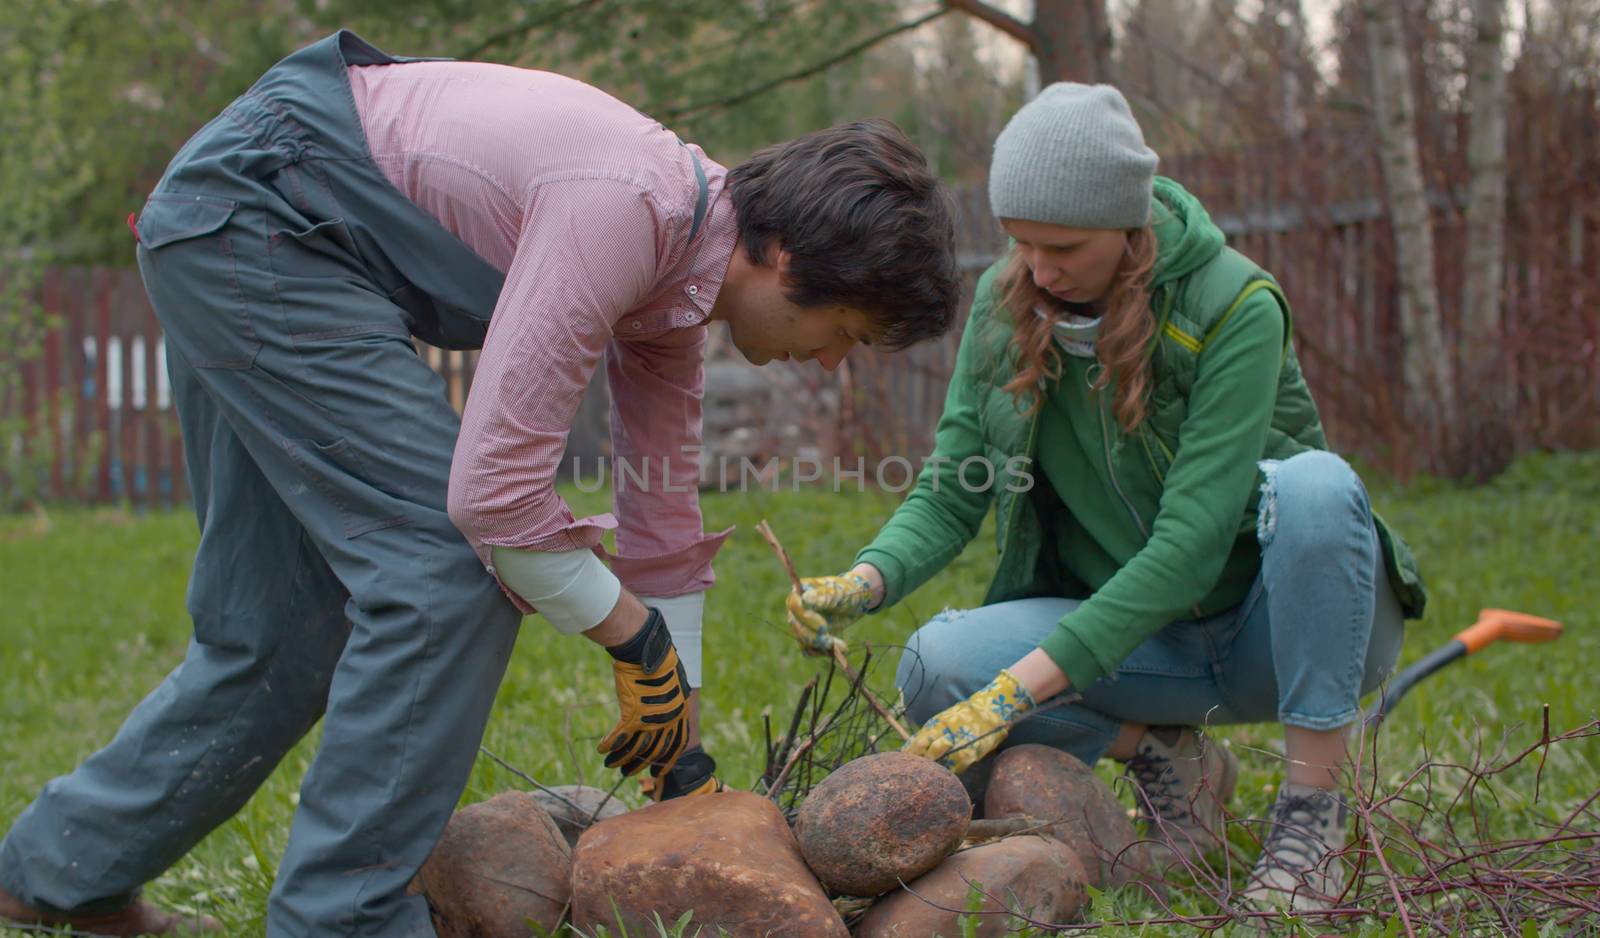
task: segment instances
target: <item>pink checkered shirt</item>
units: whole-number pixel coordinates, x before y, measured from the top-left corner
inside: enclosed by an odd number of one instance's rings
[[[378,166],[399,189],[506,276],[465,407],[449,483],[449,513],[492,573],[491,547],[546,551],[598,548],[606,530],[616,529],[616,552],[608,557],[622,583],[638,595],[669,596],[704,590],[714,582],[711,559],[731,530],[705,535],[696,492],[706,323],[736,245],[737,229],[722,167],[651,119],[594,87],[552,73],[478,63],[420,62],[348,70],[361,122]],[[614,483],[614,513],[577,519],[552,485],[579,402],[604,352],[611,399],[613,455],[649,469],[648,486]],[[698,157],[709,184],[708,208],[697,234],[690,236],[699,193],[693,158]]]

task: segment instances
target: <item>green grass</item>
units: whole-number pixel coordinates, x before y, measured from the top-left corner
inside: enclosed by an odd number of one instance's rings
[[[1596,714],[1600,644],[1592,601],[1595,545],[1600,542],[1600,454],[1527,457],[1490,487],[1469,490],[1432,482],[1374,492],[1377,507],[1415,545],[1433,594],[1427,617],[1408,631],[1403,661],[1417,658],[1471,622],[1480,606],[1504,606],[1562,619],[1568,632],[1557,646],[1496,646],[1445,671],[1413,692],[1386,728],[1382,763],[1396,772],[1424,757],[1468,760],[1479,748],[1516,750],[1537,740],[1544,703],[1555,731],[1582,725]],[[48,779],[67,771],[111,736],[124,714],[182,658],[189,627],[182,602],[197,533],[191,516],[179,512],[138,516],[118,511],[62,511],[42,517],[0,518],[0,688],[0,824],[16,816]],[[798,688],[820,665],[796,652],[781,618],[787,579],[752,525],[768,518],[805,576],[841,570],[895,507],[893,495],[787,492],[705,496],[706,528],[740,527],[718,558],[718,585],[708,597],[705,736],[729,784],[749,788],[760,769],[761,712],[770,708],[777,722],[791,711]],[[485,746],[542,781],[610,784],[593,744],[608,730],[614,706],[606,658],[581,639],[560,637],[537,617],[526,622],[485,738]],[[284,846],[297,785],[314,751],[314,734],[289,756],[249,805],[149,889],[159,901],[210,911],[225,920],[232,935],[259,934],[275,861]],[[1592,793],[1600,776],[1600,747],[1587,742],[1551,753],[1533,804],[1531,772],[1503,780],[1503,822],[1531,834],[1535,824]],[[992,564],[993,542],[987,530],[943,575],[886,615],[868,619],[850,634],[853,641],[898,642],[940,608],[978,603]],[[1260,813],[1278,781],[1275,729],[1258,725],[1224,731],[1246,763],[1237,812]],[[522,783],[492,762],[481,758],[463,800],[474,802]],[[1103,898],[1097,907],[1107,918],[1150,912],[1135,896]],[[572,494],[577,511],[601,510],[604,496]],[[876,675],[880,688],[892,678],[887,666]]]

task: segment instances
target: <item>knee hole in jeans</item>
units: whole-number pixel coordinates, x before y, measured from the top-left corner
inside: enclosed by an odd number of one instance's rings
[[[1317,516],[1351,506],[1351,493],[1359,493],[1355,505],[1364,502],[1364,488],[1359,477],[1343,458],[1332,452],[1311,449],[1284,460],[1264,459],[1257,462],[1263,476],[1257,518],[1257,538],[1261,547],[1269,546],[1275,536],[1284,500],[1290,501],[1294,510]]]

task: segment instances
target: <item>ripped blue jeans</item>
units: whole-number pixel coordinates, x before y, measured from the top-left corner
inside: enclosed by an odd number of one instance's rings
[[[1042,710],[1018,723],[1005,744],[1040,743],[1063,749],[1092,765],[1116,737],[1123,722],[1201,726],[1274,721],[1321,731],[1343,726],[1358,718],[1360,697],[1376,688],[1396,663],[1403,636],[1403,614],[1387,577],[1366,490],[1355,472],[1337,455],[1313,450],[1264,467],[1268,478],[1261,509],[1262,570],[1240,606],[1209,618],[1173,622],[1138,646],[1112,675],[1081,689],[1081,701]],[[1079,601],[1046,596],[935,615],[911,637],[896,674],[911,717],[920,723],[974,692],[1033,649]]]

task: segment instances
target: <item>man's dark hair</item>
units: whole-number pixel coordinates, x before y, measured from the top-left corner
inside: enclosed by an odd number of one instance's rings
[[[946,333],[955,320],[961,286],[956,259],[952,201],[916,146],[890,120],[872,119],[837,126],[764,148],[728,172],[728,182],[743,245],[753,263],[770,263],[770,248],[787,249],[791,258],[784,284],[786,298],[801,306],[839,305],[861,310],[871,318],[880,336],[874,342],[896,350]]]

